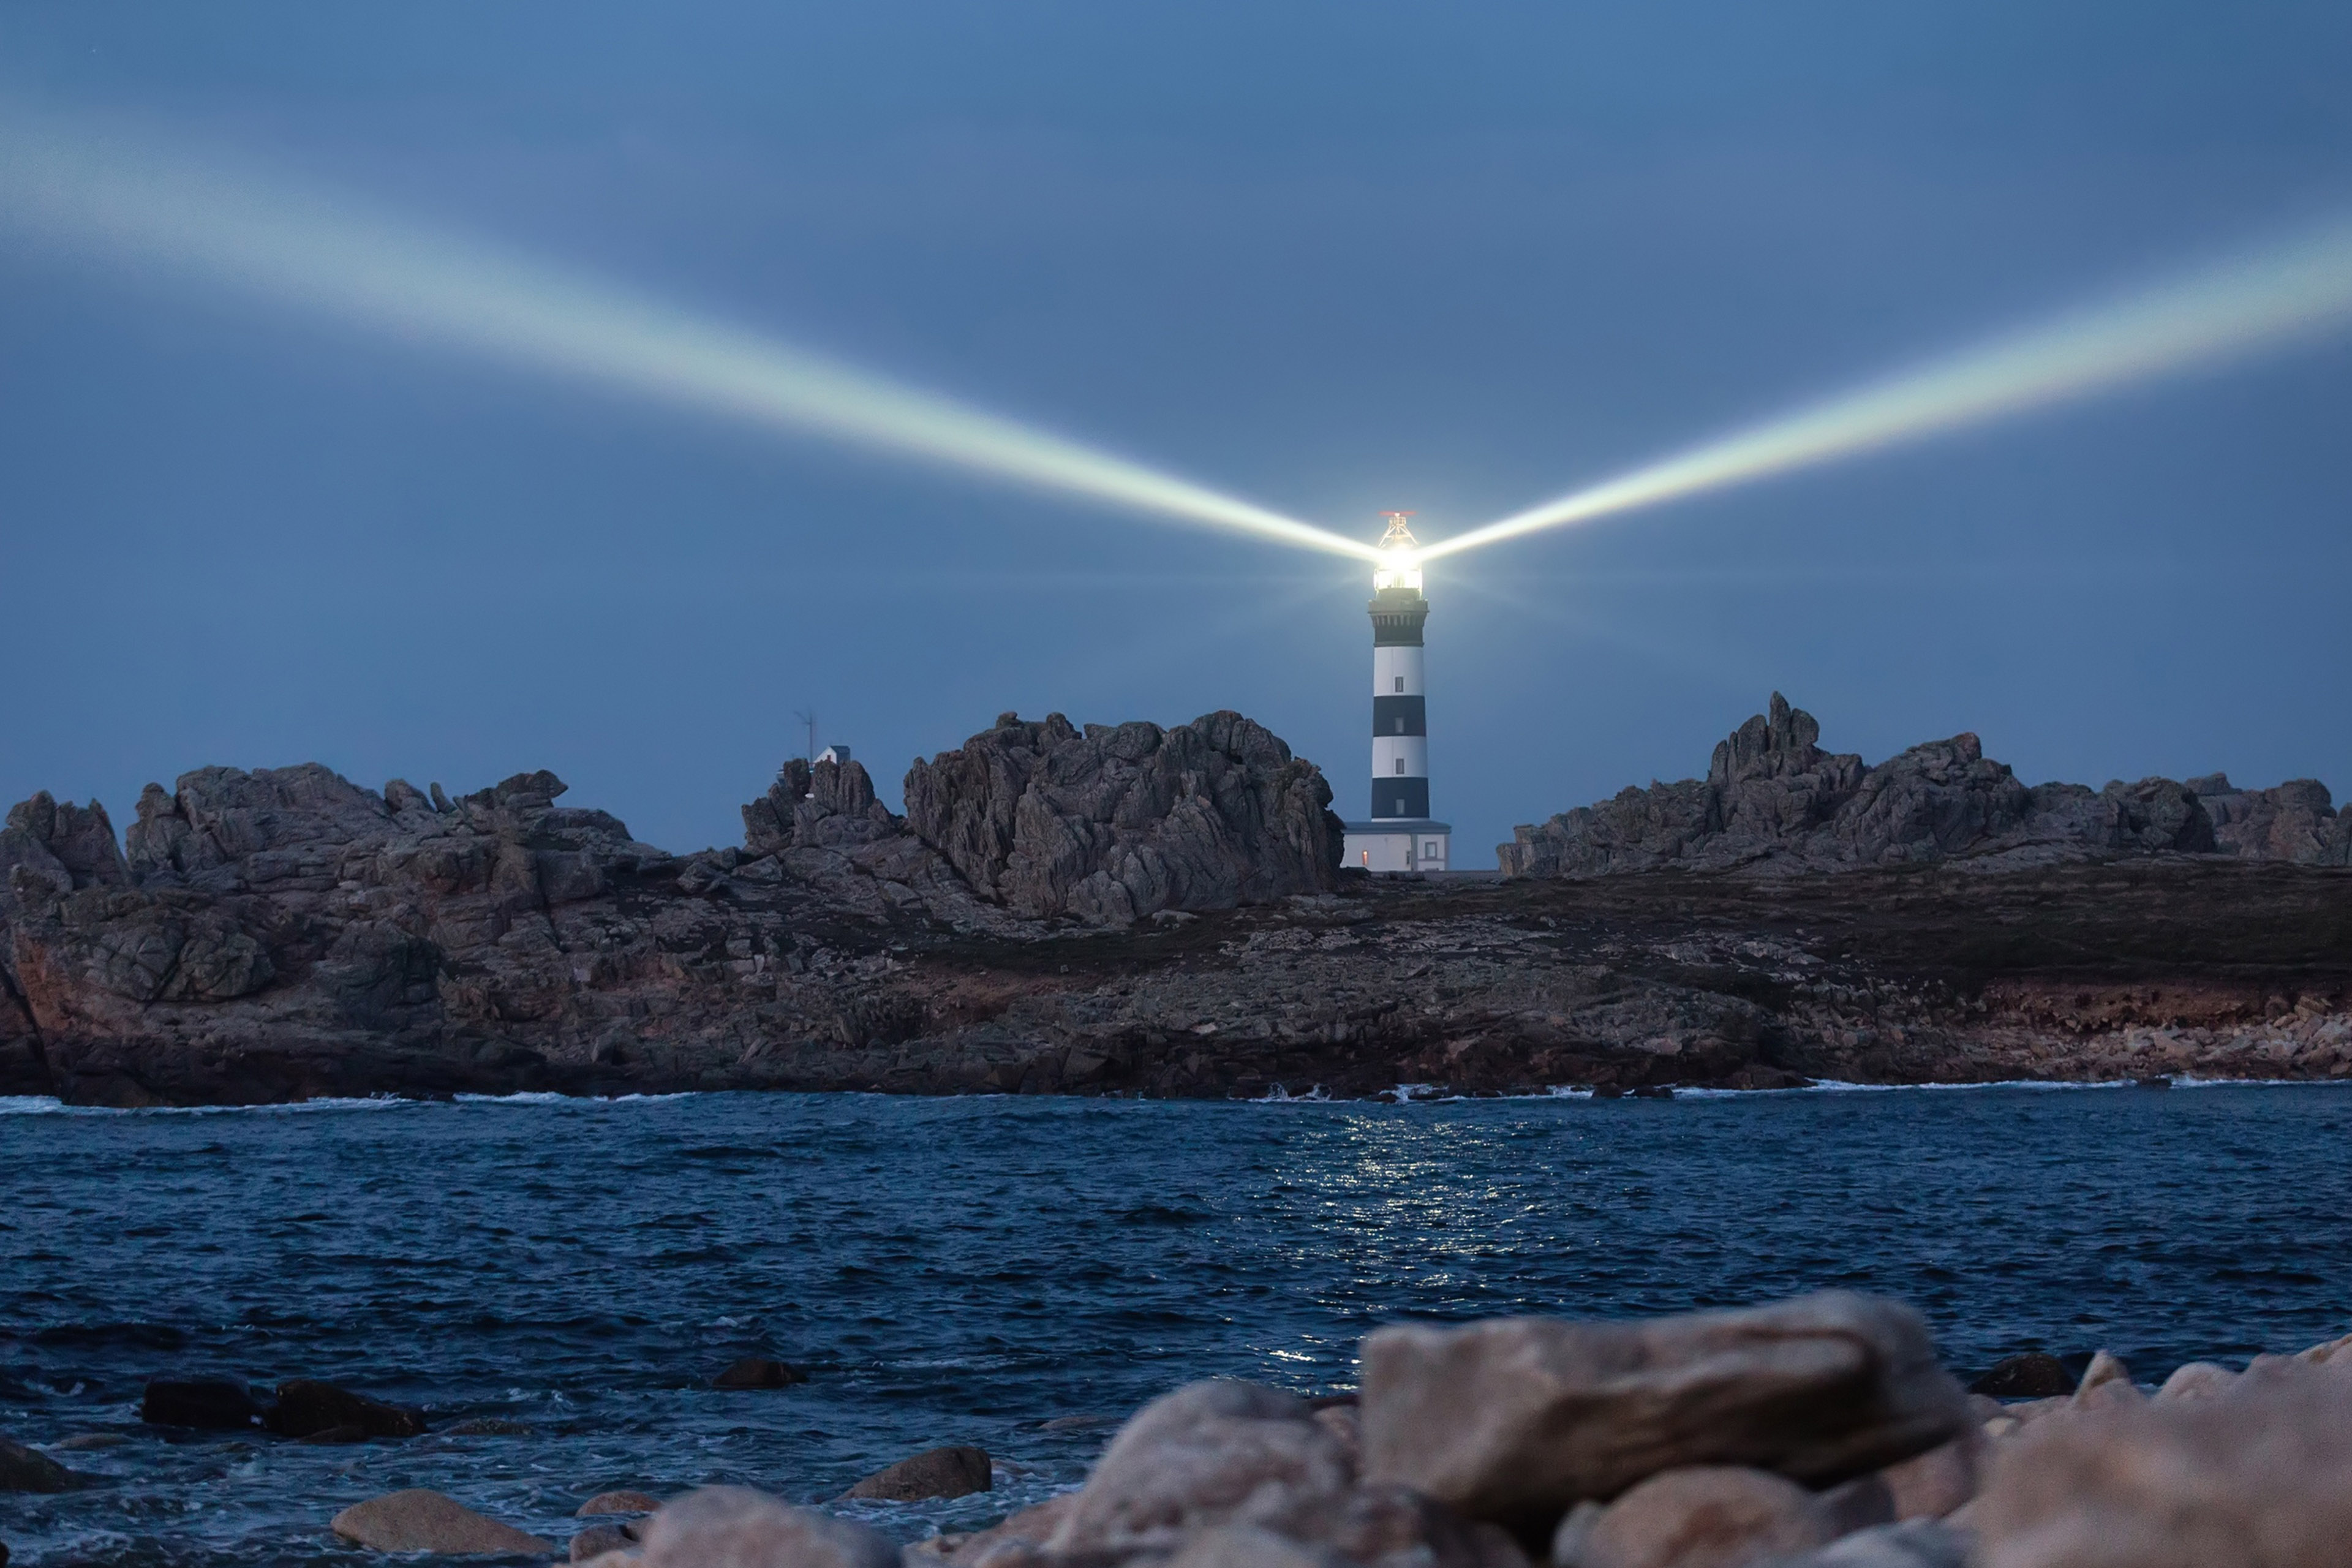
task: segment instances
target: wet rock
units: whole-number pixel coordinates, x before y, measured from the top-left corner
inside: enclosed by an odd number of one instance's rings
[[[1850,1534],[1816,1552],[1772,1562],[1769,1568],[1969,1568],[1970,1537],[1965,1532],[1932,1521],[1919,1521],[1875,1527]]]
[[[901,1554],[890,1539],[860,1524],[791,1505],[749,1488],[718,1487],[698,1489],[666,1504],[643,1529],[643,1568],[898,1568]]]
[[[306,1439],[341,1429],[358,1434],[347,1440],[405,1437],[422,1435],[428,1429],[422,1412],[383,1402],[320,1381],[289,1380],[277,1387],[277,1403],[268,1413],[265,1423],[268,1429],[282,1436]]]
[[[71,1491],[93,1483],[95,1479],[77,1473],[39,1452],[5,1438],[0,1438],[0,1493],[57,1494]]]
[[[553,1550],[549,1543],[467,1508],[440,1492],[419,1489],[393,1492],[356,1504],[335,1516],[331,1525],[334,1533],[361,1546],[389,1552],[423,1552],[451,1555],[545,1555]]]
[[[1150,1403],[1113,1440],[1049,1542],[1054,1552],[1121,1553],[1174,1551],[1192,1532],[1227,1524],[1255,1525],[1296,1538],[1318,1536],[1343,1508],[1352,1479],[1344,1448],[1297,1398],[1276,1390],[1238,1381],[1211,1380],[1187,1385]]]
[[[109,1448],[121,1446],[129,1440],[119,1433],[100,1432],[75,1434],[48,1446],[56,1449],[65,1451],[83,1451]]]
[[[2074,1394],[2079,1381],[2057,1357],[2040,1352],[2029,1352],[2002,1359],[1969,1385],[1969,1393],[2007,1400],[2042,1398]]]
[[[584,1563],[611,1552],[627,1552],[637,1545],[637,1537],[627,1527],[598,1523],[574,1533],[569,1544],[569,1560],[573,1563]]]
[[[1826,1485],[1918,1454],[1955,1436],[1969,1419],[1963,1394],[1937,1364],[1924,1322],[1899,1303],[1830,1291],[1760,1309],[1620,1323],[1500,1318],[1455,1329],[1388,1328],[1366,1338],[1361,1359],[1366,1474],[1414,1487],[1468,1516],[1527,1530],[1547,1526],[1580,1500],[1611,1498],[1659,1471],[1697,1464],[1769,1469],[1811,1485]]]
[[[194,1380],[155,1380],[145,1386],[140,1417],[145,1424],[209,1430],[253,1430],[263,1426],[265,1410],[244,1384],[230,1379],[201,1379]]]
[[[469,1417],[450,1424],[440,1428],[441,1435],[447,1436],[518,1436],[533,1435],[534,1428],[527,1423],[502,1417]]]
[[[2042,1422],[1999,1445],[1984,1493],[1966,1514],[1982,1542],[1978,1561],[1987,1568],[2336,1568],[2352,1536],[2352,1380],[2327,1369],[2284,1363],[2261,1375],[2250,1372],[2228,1395],[2215,1399],[2151,1402]]]
[[[736,1361],[721,1371],[713,1380],[713,1387],[721,1390],[758,1390],[779,1389],[807,1381],[805,1373],[783,1363],[764,1357],[746,1356]]]
[[[1751,1468],[1694,1467],[1665,1470],[1636,1485],[1576,1529],[1555,1535],[1553,1562],[1560,1568],[1735,1568],[1826,1544],[1839,1533],[1836,1525],[1814,1495],[1784,1478]]]
[[[859,1480],[844,1494],[845,1499],[911,1501],[933,1499],[950,1500],[992,1489],[990,1456],[982,1448],[966,1446],[950,1446],[929,1450],[893,1464]]]
[[[659,1500],[642,1491],[623,1489],[599,1493],[582,1504],[575,1511],[575,1517],[587,1518],[608,1515],[653,1513],[662,1506]]]
[[[302,1435],[293,1439],[298,1443],[308,1446],[339,1446],[362,1443],[368,1439],[368,1434],[358,1426],[340,1425]]]

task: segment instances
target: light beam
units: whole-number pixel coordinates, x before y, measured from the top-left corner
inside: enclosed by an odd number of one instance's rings
[[[274,300],[298,303],[359,324],[652,396],[1179,521],[1366,559],[1377,554],[1371,546],[1161,471],[886,378],[736,325],[667,306],[634,291],[311,189],[17,113],[0,120],[0,221],[58,239],[164,263]]]
[[[2007,336],[1688,450],[1421,550],[1424,560],[1784,473],[1927,437],[2236,355],[2352,322],[2352,225],[2337,225],[2275,250],[2248,257]]]

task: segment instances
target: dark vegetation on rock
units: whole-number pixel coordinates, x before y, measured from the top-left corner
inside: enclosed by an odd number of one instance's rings
[[[1005,721],[908,772],[904,819],[881,806],[862,763],[791,763],[744,813],[744,846],[678,857],[638,841],[610,814],[561,805],[562,780],[531,773],[457,799],[394,779],[379,794],[319,767],[200,770],[143,795],[121,847],[104,811],[34,796],[0,828],[0,1090],[116,1105],[284,1100],[325,1095],[762,1089],[1172,1095],[1374,1094],[1408,1083],[1468,1094],[1572,1086],[1649,1095],[1680,1084],[1775,1089],[1821,1078],[1876,1081],[2352,1076],[2352,871],[2326,863],[2347,827],[2318,786],[2021,786],[1964,736],[1872,768],[1818,751],[1811,719],[1780,702],[1724,743],[1709,782],[1660,786],[1529,832],[1528,874],[1502,883],[1372,879],[1339,871],[1339,831],[1321,774],[1247,719],[1222,713],[1171,729]]]

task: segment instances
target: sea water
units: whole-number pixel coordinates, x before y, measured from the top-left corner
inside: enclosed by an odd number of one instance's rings
[[[1747,1304],[1829,1287],[1884,1292],[1916,1305],[1964,1372],[2019,1349],[2115,1350],[2147,1378],[2186,1360],[2291,1349],[2352,1331],[2352,1092],[2323,1086],[1803,1093],[1687,1100],[1233,1103],[725,1094],[611,1101],[354,1102],[236,1111],[87,1112],[9,1101],[0,1132],[0,1434],[37,1445],[96,1436],[57,1456],[100,1484],[60,1498],[0,1495],[0,1535],[22,1563],[250,1564],[360,1560],[326,1529],[340,1508],[394,1488],[429,1487],[561,1544],[590,1494],[734,1481],[817,1502],[886,1463],[942,1443],[980,1444],[999,1462],[996,1490],[950,1503],[849,1508],[901,1538],[977,1525],[1076,1483],[1123,1414],[1186,1380],[1227,1374],[1319,1394],[1352,1384],[1358,1338],[1378,1323],[1528,1312],[1615,1317]],[[146,1379],[315,1377],[429,1411],[434,1426],[497,1416],[529,1431],[331,1447],[139,1426]],[[787,1360],[810,1381],[781,1391],[718,1392],[713,1374],[746,1353]]]

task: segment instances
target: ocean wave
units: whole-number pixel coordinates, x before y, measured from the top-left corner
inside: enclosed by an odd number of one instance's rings
[[[0,1097],[0,1114],[58,1115],[88,1117],[196,1116],[243,1114],[281,1114],[353,1110],[380,1110],[421,1103],[391,1096],[369,1097],[324,1097],[299,1101],[228,1105],[162,1106],[131,1108],[69,1105],[52,1096]]]

